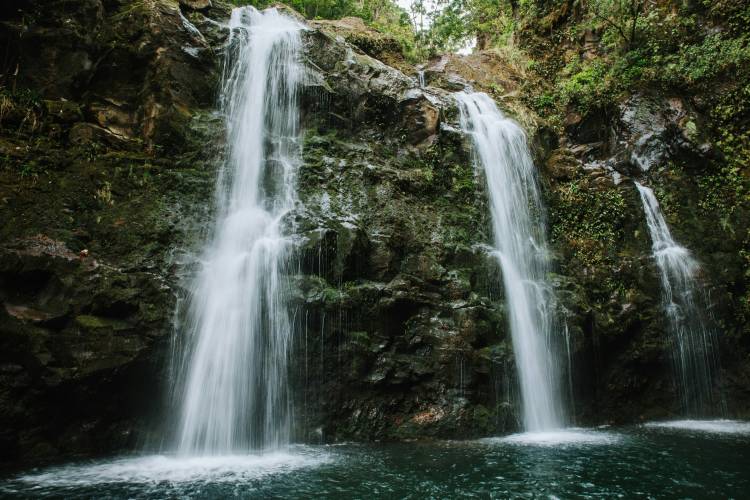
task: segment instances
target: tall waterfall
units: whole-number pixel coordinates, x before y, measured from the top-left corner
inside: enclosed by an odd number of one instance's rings
[[[715,332],[707,326],[704,295],[696,278],[700,268],[698,263],[686,248],[674,241],[652,189],[635,182],[641,198],[652,243],[652,251],[659,270],[664,306],[670,330],[677,384],[683,409],[688,416],[705,416],[717,411],[720,404],[714,390],[718,367]]]
[[[561,392],[560,357],[554,347],[555,343],[554,298],[551,286],[546,280],[548,269],[548,256],[541,198],[534,165],[528,149],[525,133],[516,123],[502,114],[489,96],[483,93],[457,93],[462,129],[472,137],[475,153],[476,165],[483,168],[489,194],[494,234],[495,252],[501,267],[509,314],[509,322],[520,383],[524,422],[527,432],[559,428],[565,423]]]
[[[216,454],[275,448],[288,442],[290,430],[290,403],[287,385],[291,322],[286,309],[283,276],[291,242],[284,235],[284,217],[293,208],[295,200],[295,174],[300,156],[297,93],[302,74],[299,58],[302,25],[272,9],[262,12],[246,6],[232,11],[221,98],[228,136],[227,156],[217,182],[215,226],[202,255],[202,267],[194,282],[185,325],[181,333],[190,345],[182,362],[182,404],[178,433],[178,451],[183,454]]]

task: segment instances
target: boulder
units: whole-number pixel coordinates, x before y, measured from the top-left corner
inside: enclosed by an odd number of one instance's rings
[[[700,118],[683,99],[674,97],[670,98],[641,95],[634,95],[620,105],[620,114],[610,146],[622,161],[641,172],[647,172],[655,166],[664,166],[670,159],[687,159],[695,162],[708,157],[711,153],[711,148],[704,137]]]

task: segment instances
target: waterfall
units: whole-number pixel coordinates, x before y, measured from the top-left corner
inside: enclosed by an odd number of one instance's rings
[[[215,222],[201,258],[201,268],[194,281],[185,324],[178,331],[189,345],[180,366],[179,394],[182,398],[177,447],[180,454],[218,454],[277,448],[289,441],[291,412],[287,384],[288,359],[292,326],[285,304],[283,277],[290,250],[290,239],[284,235],[284,219],[295,204],[295,175],[300,156],[297,93],[302,74],[299,58],[302,25],[272,9],[260,12],[249,6],[232,11],[221,93],[221,105],[226,121],[228,147],[226,158],[217,180]]]
[[[674,366],[677,378],[677,386],[683,409],[688,416],[705,416],[715,411],[719,405],[713,388],[718,374],[718,364],[715,332],[708,327],[703,294],[697,278],[700,266],[687,249],[675,242],[652,190],[636,182],[636,186],[641,198],[652,243],[652,252],[659,271],[665,313],[667,317],[673,351]]]
[[[419,87],[423,89],[426,87],[425,74],[424,70],[419,70],[417,73],[417,78]]]
[[[488,191],[493,225],[495,254],[501,266],[509,316],[509,321],[520,384],[524,424],[527,432],[561,428],[565,422],[561,392],[561,369],[555,344],[560,340],[555,338],[554,293],[546,278],[548,271],[548,253],[544,228],[543,209],[535,168],[527,144],[525,133],[516,123],[503,115],[489,96],[483,93],[456,93],[459,105],[462,129],[472,137],[476,167],[483,169]]]

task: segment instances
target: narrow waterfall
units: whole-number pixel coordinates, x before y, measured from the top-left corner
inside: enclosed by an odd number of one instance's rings
[[[475,153],[475,165],[483,169],[490,201],[496,255],[501,267],[509,317],[509,321],[520,384],[524,424],[527,432],[561,428],[565,423],[561,391],[561,368],[558,363],[562,358],[554,347],[557,342],[555,328],[554,297],[551,285],[547,282],[548,260],[542,203],[534,165],[528,149],[525,133],[514,121],[505,117],[490,97],[483,93],[456,93],[459,106],[462,129],[472,137]]]
[[[659,270],[665,313],[668,318],[678,390],[684,412],[689,416],[706,416],[716,412],[721,404],[713,388],[718,374],[718,364],[715,333],[707,324],[705,301],[697,276],[700,266],[687,249],[675,242],[652,190],[636,182],[636,186],[641,198],[652,243],[652,252]]]
[[[181,454],[217,454],[277,448],[290,440],[290,403],[287,386],[291,323],[286,307],[283,283],[284,268],[289,257],[290,241],[284,234],[284,216],[293,208],[295,200],[295,174],[300,156],[297,93],[302,74],[299,58],[302,25],[272,9],[260,12],[249,6],[232,11],[220,104],[226,120],[228,148],[226,159],[217,181],[215,226],[202,255],[202,267],[194,282],[185,325],[181,333],[189,344],[182,365],[182,401],[177,448]]]

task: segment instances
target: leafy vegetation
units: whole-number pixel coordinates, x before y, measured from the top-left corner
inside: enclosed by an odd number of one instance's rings
[[[32,90],[24,88],[15,89],[0,85],[0,131],[4,128],[11,128],[22,131],[35,132],[42,112],[42,101],[39,95]]]
[[[505,45],[508,41],[513,32],[514,27],[512,2],[507,2],[503,0],[443,0],[437,3],[438,8],[430,14],[431,22],[429,29],[418,32],[418,40],[421,44],[423,52],[427,55],[432,55],[439,52],[454,51],[466,46],[470,41],[475,40],[477,48],[484,49]]]
[[[737,2],[723,2],[723,11],[710,1],[701,3],[669,2],[663,3],[614,0],[599,0],[587,3],[579,17],[561,27],[558,37],[563,40],[583,41],[584,58],[570,57],[560,53],[563,64],[553,90],[558,98],[559,111],[571,105],[584,114],[596,107],[605,107],[625,92],[652,89],[690,94],[705,93],[725,76],[732,76],[732,82],[743,87],[735,90],[743,94],[750,91],[747,84],[750,73],[750,37],[747,30],[739,31],[732,27],[734,18],[744,22],[750,8]],[[740,102],[732,108],[722,110],[735,117],[748,114]],[[534,20],[525,19],[526,27]]]
[[[626,201],[621,191],[615,189],[595,190],[583,179],[577,179],[558,187],[553,194],[551,215],[552,241],[565,241],[577,259],[585,265],[594,265],[602,263],[607,257],[608,250],[616,247],[623,237],[623,226],[628,215]]]
[[[289,0],[285,3],[309,19],[328,19],[333,20],[348,17],[359,17],[368,25],[396,39],[402,47],[405,56],[411,59],[416,58],[415,47],[415,33],[412,27],[409,14],[392,0]],[[234,5],[252,5],[261,9],[278,3],[274,0],[231,0]]]

